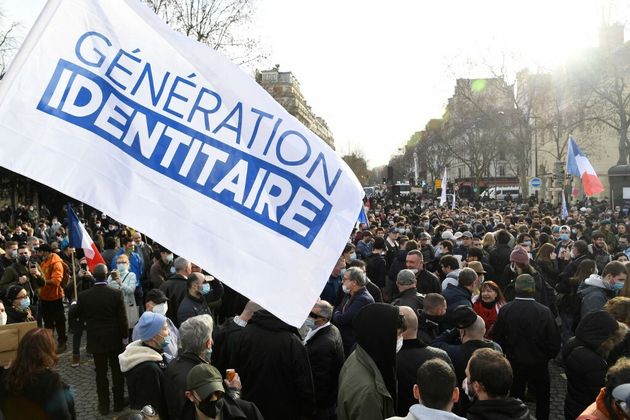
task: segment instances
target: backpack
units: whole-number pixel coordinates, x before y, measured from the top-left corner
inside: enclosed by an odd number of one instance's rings
[[[71,277],[70,273],[70,269],[68,265],[65,261],[62,260],[61,263],[63,267],[63,272],[62,277],[61,284],[60,284],[63,289],[67,288],[70,283],[70,277]]]

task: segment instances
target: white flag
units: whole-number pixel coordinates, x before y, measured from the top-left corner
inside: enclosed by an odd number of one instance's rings
[[[440,206],[444,205],[445,204],[447,200],[447,196],[446,192],[447,188],[447,169],[445,168],[441,183],[441,190],[440,203],[439,201]]]
[[[86,203],[143,232],[176,253],[191,260],[293,326],[300,326],[321,292],[355,224],[364,192],[354,174],[332,149],[289,114],[250,77],[222,55],[170,29],[139,0],[49,0],[0,85],[0,165],[49,186]]]

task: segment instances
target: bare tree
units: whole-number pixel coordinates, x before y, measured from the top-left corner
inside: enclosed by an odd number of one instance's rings
[[[15,37],[16,32],[19,26],[17,22],[8,21],[1,9],[0,11],[0,78],[3,76],[10,60],[17,47],[17,43]]]
[[[164,21],[176,30],[225,54],[238,64],[245,64],[254,62],[264,58],[264,54],[258,47],[259,41],[247,35],[247,30],[254,11],[253,0],[145,0],[155,13],[162,17]]]
[[[604,46],[594,51],[574,67],[573,74],[577,82],[583,87],[581,92],[587,99],[587,104],[592,120],[615,131],[618,136],[618,165],[624,165],[628,163],[628,156],[630,152],[630,143],[628,137],[628,131],[630,127],[630,48],[624,44],[616,47],[610,46]]]

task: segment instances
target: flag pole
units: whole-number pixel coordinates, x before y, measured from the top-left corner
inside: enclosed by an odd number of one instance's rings
[[[73,275],[74,291],[74,301],[78,301],[77,282],[75,264],[75,250],[76,249],[72,248],[72,271]]]

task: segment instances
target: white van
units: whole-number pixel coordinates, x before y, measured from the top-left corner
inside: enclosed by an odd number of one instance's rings
[[[496,200],[503,201],[509,195],[514,199],[521,194],[520,186],[499,186],[497,187],[491,187],[487,189],[480,194],[481,198],[487,198],[492,200]]]

